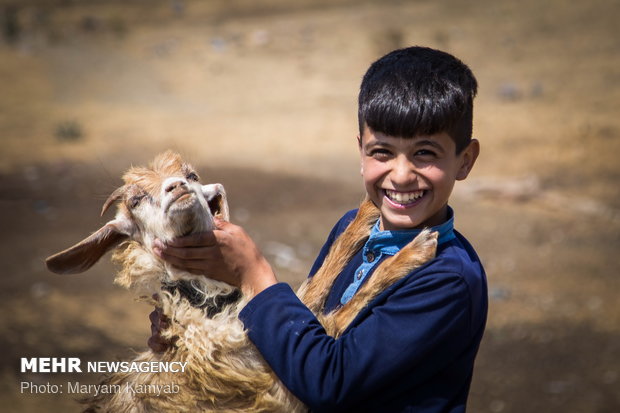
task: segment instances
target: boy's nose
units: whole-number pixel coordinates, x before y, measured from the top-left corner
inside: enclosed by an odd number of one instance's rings
[[[415,171],[414,165],[407,159],[398,158],[394,164],[390,176],[393,183],[403,186],[410,184],[417,179],[417,175]]]

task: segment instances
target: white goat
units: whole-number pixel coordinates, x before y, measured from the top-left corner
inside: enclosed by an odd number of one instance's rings
[[[228,206],[224,189],[221,184],[201,185],[194,170],[177,155],[167,152],[157,157],[149,168],[132,168],[124,176],[125,185],[113,192],[103,206],[102,214],[116,201],[121,200],[116,217],[89,237],[72,247],[48,258],[47,265],[51,271],[64,274],[85,272],[109,250],[119,247],[112,258],[123,266],[115,279],[116,283],[133,290],[142,298],[157,294],[164,315],[170,319],[170,327],[162,331],[162,336],[169,339],[177,338],[174,346],[164,353],[143,352],[133,360],[139,362],[187,362],[185,373],[154,373],[132,372],[111,374],[102,383],[109,390],[140,386],[178,386],[179,391],[156,394],[147,392],[111,391],[86,400],[89,412],[139,413],[146,412],[300,412],[308,410],[281,383],[249,340],[238,315],[247,301],[235,287],[175,269],[157,257],[152,251],[153,241],[157,238],[167,241],[179,236],[214,229],[213,216],[218,215],[228,220]],[[323,311],[326,298],[336,277],[368,238],[371,228],[379,217],[379,210],[369,201],[364,201],[355,218],[333,244],[320,269],[298,291],[299,298],[317,315],[328,335],[338,338],[359,312],[379,293],[433,257],[436,249],[437,233],[424,231],[394,256],[384,260],[349,302],[328,314]]]
[[[123,177],[125,184],[112,193],[103,206],[102,214],[117,200],[121,200],[116,217],[80,243],[47,259],[47,266],[53,272],[67,274],[85,272],[109,250],[120,246],[113,258],[123,266],[114,282],[136,292],[139,297],[160,296],[158,304],[170,321],[170,327],[161,333],[165,338],[179,337],[173,347],[161,355],[148,350],[138,355],[133,361],[187,362],[184,373],[153,373],[133,372],[112,374],[101,383],[112,392],[85,400],[91,411],[114,412],[242,412],[294,412],[307,410],[283,386],[248,339],[238,315],[245,302],[239,291],[230,285],[178,270],[159,259],[152,252],[153,241],[157,238],[165,241],[191,233],[214,229],[213,216],[217,214],[228,221],[228,207],[224,188],[221,184],[201,185],[198,176],[191,166],[183,162],[179,155],[168,152],[157,157],[149,168],[132,168]],[[150,385],[167,386],[181,391],[157,394],[126,391],[128,384],[134,390],[138,385],[148,390]]]

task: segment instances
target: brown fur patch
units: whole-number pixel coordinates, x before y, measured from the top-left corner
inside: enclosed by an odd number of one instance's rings
[[[362,247],[369,237],[370,231],[379,216],[379,210],[367,199],[361,206],[355,218],[333,244],[322,266],[313,277],[307,280],[298,292],[300,298],[317,316],[329,335],[336,338],[340,336],[362,309],[368,305],[377,295],[402,278],[434,257],[436,252],[438,232],[422,231],[417,237],[404,247],[394,256],[386,258],[375,270],[371,277],[357,292],[349,302],[327,314],[323,314],[323,310],[327,296],[336,278],[357,251]]]
[[[309,308],[316,314],[322,313],[328,293],[336,278],[357,251],[362,248],[369,236],[371,227],[380,216],[379,211],[369,200],[365,200],[361,205],[355,218],[333,244],[322,266],[313,277],[309,279],[302,285],[298,291],[298,295],[303,302]]]

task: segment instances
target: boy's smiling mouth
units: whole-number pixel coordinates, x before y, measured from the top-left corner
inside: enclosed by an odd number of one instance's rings
[[[388,189],[382,189],[383,194],[389,203],[393,206],[397,208],[407,208],[413,206],[419,202],[424,196],[427,192],[427,190],[421,190],[406,192],[401,192]]]

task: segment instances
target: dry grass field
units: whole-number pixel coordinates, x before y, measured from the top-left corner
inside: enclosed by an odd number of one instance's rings
[[[79,412],[71,394],[21,394],[20,383],[97,382],[96,374],[23,374],[18,371],[20,357],[79,357],[83,360],[114,360],[144,347],[149,333],[148,308],[111,283],[114,269],[106,258],[84,275],[62,277],[45,271],[45,257],[78,241],[106,221],[97,215],[104,199],[120,182],[121,172],[132,164],[143,164],[161,151],[174,148],[195,164],[206,182],[222,182],[228,190],[233,220],[246,226],[273,264],[281,280],[299,285],[328,232],[343,212],[356,206],[363,194],[355,145],[357,87],[368,65],[390,49],[415,44],[441,48],[462,58],[476,72],[481,88],[476,102],[475,131],[483,150],[472,176],[455,188],[452,203],[457,212],[456,225],[475,245],[487,269],[490,289],[490,311],[487,332],[479,354],[470,399],[470,411],[500,413],[545,412],[603,413],[620,411],[620,162],[620,38],[618,34],[620,3],[616,0],[481,1],[225,0],[11,0],[0,0],[0,265],[0,403],[4,412]]]

